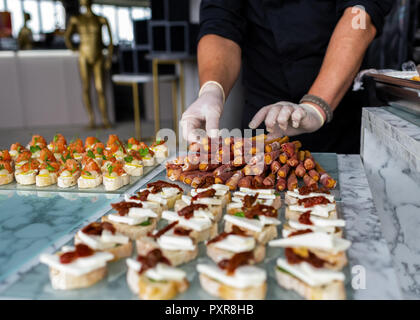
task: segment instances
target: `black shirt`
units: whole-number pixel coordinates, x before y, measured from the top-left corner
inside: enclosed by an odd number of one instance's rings
[[[247,0],[202,0],[200,16],[200,38],[208,34],[215,34],[236,42],[242,49],[243,73],[243,82],[245,89],[245,102],[243,127],[247,128],[248,123],[259,109],[267,105],[284,100],[297,103],[306,94],[317,77],[332,34],[345,9],[357,5],[363,6],[371,18],[379,34],[382,30],[385,16],[390,10],[394,1],[390,0]],[[305,146],[315,151],[330,151],[352,153],[358,153],[360,130],[361,105],[344,107],[350,100],[355,103],[354,98],[348,95],[336,110],[332,123],[326,125],[316,133],[297,137],[305,142]],[[346,148],[338,147],[346,144]]]

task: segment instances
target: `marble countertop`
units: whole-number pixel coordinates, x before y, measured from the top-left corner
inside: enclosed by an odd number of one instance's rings
[[[362,131],[363,135],[362,154],[366,174],[381,224],[382,233],[388,245],[401,289],[403,297],[407,299],[420,299],[420,280],[419,276],[420,264],[420,166],[420,127],[390,112],[385,108],[365,108],[363,112]]]
[[[351,281],[354,291],[352,298],[357,299],[401,299],[401,294],[389,251],[385,240],[382,235],[379,220],[361,161],[359,156],[350,156],[338,155],[339,178],[341,185],[341,201],[342,214],[347,221],[346,238],[354,242],[348,253],[349,263],[351,267]],[[48,280],[39,281],[39,277],[45,276],[45,266],[39,264],[35,257],[24,265],[16,266],[14,272],[9,274],[0,284],[0,298],[23,298],[40,299],[53,295],[53,292],[46,292],[45,284]],[[90,209],[80,205],[80,216],[74,217],[67,217],[69,223],[61,235],[51,242],[45,241],[35,255],[39,255],[39,250],[46,252],[52,252],[69,240],[81,225],[98,218],[105,213],[102,208]],[[113,289],[127,291],[127,288],[114,288],[115,284],[110,280],[93,290],[98,290],[104,286],[111,285]],[[24,241],[20,240],[20,246],[26,246],[34,241],[28,240]],[[143,183],[153,178],[158,173],[152,172]],[[114,270],[116,275],[121,277],[123,270]],[[108,206],[111,201],[116,199],[107,199],[107,201],[100,201]],[[51,208],[55,208],[54,201],[62,201],[57,199],[51,202]],[[13,245],[15,237],[11,238],[8,245]],[[46,221],[50,211],[46,205]],[[16,230],[23,224],[14,223]],[[30,208],[37,205],[30,201]],[[66,219],[67,214],[62,214],[62,219]],[[90,204],[87,196],[85,205]],[[2,223],[7,225],[8,218]],[[86,290],[80,298],[85,294],[89,296]],[[39,293],[44,291],[44,297]],[[43,222],[49,227],[49,223]]]

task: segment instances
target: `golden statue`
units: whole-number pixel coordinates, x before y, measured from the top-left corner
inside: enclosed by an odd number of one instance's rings
[[[31,18],[30,14],[26,13],[24,13],[24,24],[20,31],[19,30],[18,39],[18,45],[20,50],[31,50],[33,47],[33,35],[31,30],[27,25]]]
[[[90,80],[93,73],[96,91],[97,91],[99,107],[102,117],[104,128],[110,128],[111,126],[108,116],[107,106],[104,88],[104,65],[107,71],[111,68],[113,51],[112,35],[109,23],[105,17],[95,15],[92,10],[92,0],[79,0],[80,5],[83,13],[71,17],[65,35],[65,39],[67,47],[72,50],[76,50],[71,40],[73,34],[78,33],[80,37],[79,56],[79,61],[80,73],[82,81],[83,91],[83,98],[89,117],[89,127],[94,129],[95,125],[94,114],[90,94]],[[106,26],[109,37],[108,54],[107,59],[103,54],[102,26]]]

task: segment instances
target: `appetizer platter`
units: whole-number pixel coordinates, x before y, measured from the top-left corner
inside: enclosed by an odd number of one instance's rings
[[[41,191],[73,192],[82,193],[123,193],[130,188],[146,174],[166,160],[169,152],[164,140],[157,140],[150,146],[133,138],[128,139],[126,144],[116,135],[112,133],[105,144],[95,137],[88,137],[83,141],[77,138],[68,143],[65,137],[57,133],[48,144],[45,138],[39,135],[34,135],[29,143],[25,146],[19,143],[12,144],[9,150],[0,150],[0,190]]]
[[[346,253],[351,243],[345,239],[345,221],[341,219],[340,204],[332,192],[318,185],[296,185],[294,189],[281,193],[276,188],[240,187],[235,190],[224,184],[207,183],[194,188],[179,181],[172,181],[167,177],[168,173],[163,167],[161,173],[147,181],[137,192],[123,196],[111,205],[111,210],[99,221],[88,224],[76,232],[74,240],[54,254],[41,255],[41,263],[23,275],[20,280],[9,288],[8,294],[18,297],[49,299],[300,299],[352,299],[349,268]],[[331,167],[331,157],[314,154],[313,158],[324,167]]]

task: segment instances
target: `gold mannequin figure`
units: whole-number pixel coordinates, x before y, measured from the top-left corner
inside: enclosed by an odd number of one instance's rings
[[[70,18],[68,27],[65,34],[65,39],[67,47],[72,50],[76,50],[71,40],[73,34],[78,33],[80,37],[79,58],[80,75],[81,75],[83,90],[83,98],[89,117],[89,127],[94,129],[95,125],[94,114],[91,101],[90,92],[90,81],[93,73],[96,91],[97,91],[99,107],[102,117],[104,128],[110,128],[111,126],[108,116],[107,106],[104,88],[104,65],[107,71],[111,68],[113,50],[112,35],[109,23],[105,17],[98,16],[93,13],[91,6],[93,0],[79,0],[81,8],[85,9],[83,13]],[[102,30],[102,26],[106,26],[110,41],[108,48],[108,56],[105,58],[102,51],[103,47]]]
[[[30,14],[26,13],[24,13],[24,25],[19,32],[18,37],[18,41],[19,49],[22,50],[31,50],[33,47],[33,35],[31,30],[27,25],[31,18]]]

